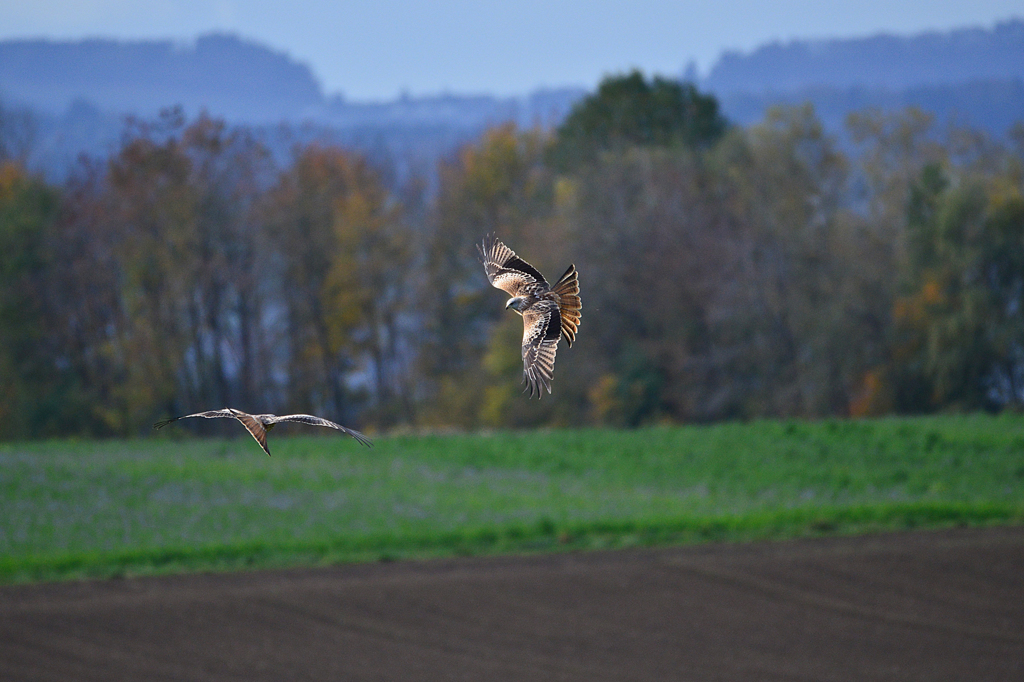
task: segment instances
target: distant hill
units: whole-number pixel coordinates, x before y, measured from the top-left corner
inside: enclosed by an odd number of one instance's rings
[[[192,113],[204,107],[212,112],[233,120],[264,121],[296,117],[325,103],[320,85],[308,67],[265,47],[230,35],[213,34],[200,37],[193,44],[180,44],[169,41],[124,42],[98,39],[69,42],[42,40],[10,40],[0,42],[0,97],[4,102],[25,106],[49,114],[61,114],[75,101],[85,100],[106,113],[151,115],[163,107],[179,104]]]
[[[319,139],[349,146],[393,167],[398,177],[431,172],[438,158],[477,136],[485,127],[511,121],[523,126],[556,126],[587,92],[576,87],[542,90],[516,97],[457,94],[399,98],[383,102],[350,102],[338,95],[328,96],[308,66],[261,45],[233,35],[209,34],[190,42],[89,40],[82,41],[0,40],[0,109],[31,109],[38,122],[30,161],[53,178],[62,176],[81,152],[102,156],[116,149],[125,113],[151,118],[163,107],[179,105],[192,117],[202,109],[229,122],[255,126],[282,159],[297,139]],[[884,35],[862,38],[771,43],[746,54],[726,51],[698,86],[718,96],[726,117],[742,126],[759,122],[771,105],[811,102],[829,131],[839,131],[848,112],[869,107],[892,110],[914,105],[934,113],[939,119],[968,124],[1001,136],[1012,123],[1024,120],[1024,21],[1014,18],[990,29],[970,28],[905,37]]]
[[[996,25],[993,29],[967,28],[943,33],[931,32],[909,37],[884,35],[855,39],[795,41],[785,44],[771,43],[746,54],[725,51],[704,80],[704,86],[722,95],[737,92],[790,92],[816,86],[828,86],[840,89],[863,87],[896,90],[924,86],[959,84],[964,82],[1024,79],[1024,20],[1014,19]]]
[[[747,125],[761,121],[770,105],[811,103],[828,130],[840,130],[848,113],[869,108],[894,111],[911,105],[932,113],[940,123],[967,124],[1001,137],[1013,123],[1024,121],[1024,21],[1016,19],[997,24],[992,30],[972,28],[906,37],[882,35],[858,39],[795,41],[786,44],[772,43],[745,54],[725,52],[700,85],[719,97],[723,112],[736,123]]]
[[[282,158],[296,140],[314,138],[346,145],[394,167],[401,178],[416,172],[429,172],[438,158],[476,136],[487,126],[513,121],[522,126],[557,124],[585,91],[579,88],[543,89],[518,97],[443,94],[423,97],[402,97],[389,102],[348,102],[340,96],[326,97],[311,69],[281,53],[232,35],[210,34],[188,44],[160,41],[87,40],[83,41],[15,40],[0,41],[0,109],[32,111],[37,123],[30,162],[55,179],[64,175],[80,153],[103,157],[117,146],[125,114],[152,118],[163,108],[180,105],[190,117],[204,110],[227,121],[252,126]]]
[[[182,106],[188,114],[197,114],[201,109],[240,124],[314,121],[342,127],[452,125],[461,128],[476,128],[499,121],[514,120],[524,125],[547,124],[560,119],[584,92],[577,88],[542,90],[522,97],[496,98],[491,96],[446,94],[416,98],[402,97],[390,102],[351,103],[338,96],[327,98],[311,70],[286,55],[232,35],[212,34],[200,37],[193,44],[180,44],[169,41],[139,41],[89,40],[69,42],[42,40],[0,40],[0,101],[8,106],[24,107],[54,117],[85,108],[106,114],[150,116],[168,106]]]

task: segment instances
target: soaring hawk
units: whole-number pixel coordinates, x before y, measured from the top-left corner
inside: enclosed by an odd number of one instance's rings
[[[170,423],[181,419],[194,417],[211,418],[235,418],[244,426],[269,456],[270,452],[267,443],[267,432],[280,422],[297,422],[337,429],[351,436],[364,445],[372,447],[371,441],[364,434],[319,417],[305,414],[297,414],[281,416],[270,414],[251,415],[232,408],[220,409],[181,416],[156,422],[154,428],[159,429]]]
[[[494,237],[478,245],[487,277],[493,286],[513,296],[506,303],[506,309],[511,308],[522,315],[524,324],[522,355],[524,366],[524,379],[531,396],[541,397],[544,388],[550,394],[557,344],[563,335],[570,348],[573,343],[581,317],[581,300],[579,294],[578,274],[574,265],[570,266],[552,288],[537,269],[517,256],[512,250]]]

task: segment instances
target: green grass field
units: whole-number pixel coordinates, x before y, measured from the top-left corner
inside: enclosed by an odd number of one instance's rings
[[[164,572],[288,566],[432,556],[615,547],[715,540],[742,540],[930,526],[1024,522],[1024,417],[976,415],[865,421],[761,422],[619,431],[591,429],[378,438],[372,450],[331,433],[310,437],[289,437],[309,430],[283,427],[273,433],[271,459],[245,434],[231,440],[62,441],[0,444],[0,582]]]

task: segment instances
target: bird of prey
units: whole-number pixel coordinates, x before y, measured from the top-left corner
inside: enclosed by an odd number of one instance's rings
[[[177,417],[156,422],[154,428],[159,429],[168,424],[180,419],[196,417],[209,418],[235,418],[243,425],[269,456],[270,452],[267,443],[267,432],[273,428],[277,423],[286,422],[297,422],[337,429],[351,436],[364,445],[372,447],[370,439],[360,432],[350,429],[328,420],[316,416],[304,414],[298,414],[279,416],[271,414],[263,414],[253,415],[231,408],[201,412]]]
[[[550,393],[557,345],[563,335],[570,348],[573,343],[581,317],[581,300],[579,294],[578,274],[574,265],[570,265],[554,286],[550,285],[536,268],[520,258],[508,247],[495,238],[478,245],[485,271],[491,284],[513,296],[506,303],[506,309],[511,308],[522,315],[524,324],[522,355],[524,366],[524,379],[531,396],[541,397],[544,388]]]

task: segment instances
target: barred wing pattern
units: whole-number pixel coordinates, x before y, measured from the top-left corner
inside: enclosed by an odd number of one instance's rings
[[[581,319],[582,304],[579,294],[580,290],[578,280],[578,274],[574,265],[571,265],[552,288],[552,292],[558,305],[562,335],[566,338],[567,345],[571,348]]]
[[[493,239],[489,242],[485,239],[482,245],[478,245],[487,277],[492,285],[514,297],[536,292],[543,292],[549,290],[549,286],[542,274],[531,265],[517,256],[513,251],[499,240]]]
[[[560,334],[560,317],[557,305],[551,301],[542,301],[523,312],[524,328],[522,354],[524,365],[524,379],[531,397],[541,397],[544,389],[550,394],[553,375],[555,357]]]
[[[271,414],[252,415],[232,408],[226,408],[221,410],[213,410],[181,416],[159,421],[154,424],[154,428],[158,429],[180,419],[197,417],[206,418],[235,418],[243,425],[269,456],[270,452],[267,442],[267,431],[279,422],[297,422],[337,429],[351,436],[363,445],[372,447],[372,442],[363,434],[325,419],[311,415],[299,414],[279,416]]]

